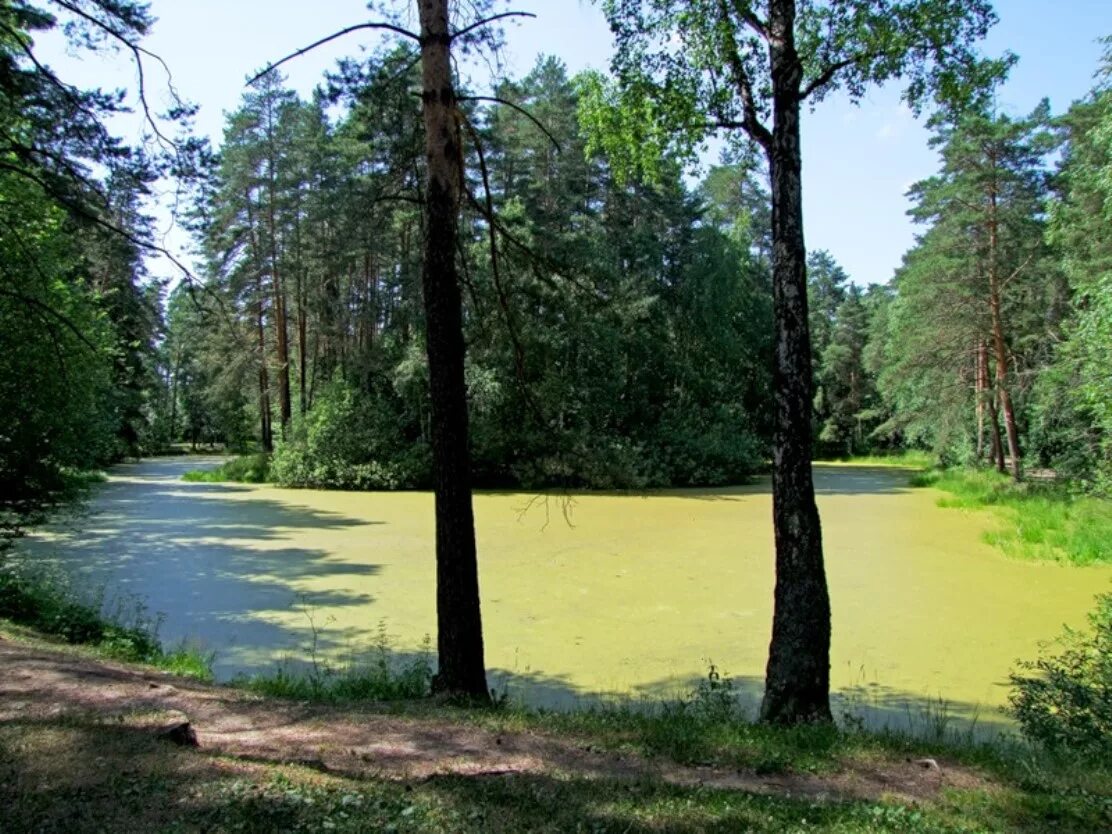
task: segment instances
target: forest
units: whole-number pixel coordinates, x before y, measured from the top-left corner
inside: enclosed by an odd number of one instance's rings
[[[97,121],[59,137],[65,119],[86,119],[110,102],[70,100],[42,74],[23,70],[7,104],[28,122],[10,128],[5,207],[4,363],[3,502],[8,519],[61,487],[67,473],[182,444],[274,453],[268,477],[293,487],[422,488],[431,484],[428,388],[420,289],[422,132],[413,51],[401,48],[338,66],[308,102],[283,87],[278,70],[260,77],[228,120],[220,154],[199,150],[187,216],[204,268],[186,281],[153,282],[144,270],[142,196],[159,163],[118,146]],[[475,483],[484,486],[628,488],[734,484],[765,467],[771,449],[771,213],[766,171],[738,151],[692,179],[676,157],[662,156],[654,176],[625,177],[587,135],[590,77],[573,77],[551,56],[521,79],[502,82],[496,103],[464,100],[468,150],[459,246]],[[909,192],[920,237],[889,284],[861,287],[824,251],[809,253],[807,278],[814,387],[811,420],[817,457],[924,449],[950,463],[990,463],[1021,478],[1025,468],[1050,469],[1093,490],[1107,490],[1110,465],[1108,247],[1102,231],[1108,188],[1109,93],[1102,83],[1056,118],[1044,107],[1018,117],[981,109],[933,125],[940,170]],[[94,180],[92,165],[112,172]]]
[[[492,683],[483,535],[499,496],[555,497],[573,531],[576,501],[634,496],[732,501],[768,486],[771,641],[761,658],[758,727],[833,726],[831,646],[846,585],[827,581],[845,554],[842,497],[938,488],[937,506],[999,510],[1015,530],[978,532],[983,542],[1066,571],[1103,570],[1112,554],[1112,128],[1112,35],[1087,93],[1057,113],[1046,99],[1028,113],[998,103],[1017,55],[990,56],[979,45],[997,18],[987,0],[761,0],[598,0],[615,42],[609,70],[570,71],[555,48],[517,78],[491,70],[488,84],[459,68],[477,54],[492,68],[514,39],[506,24],[537,17],[494,0],[371,3],[369,19],[253,70],[216,143],[194,130],[198,108],[168,83],[168,106],[155,106],[152,79],[168,66],[144,46],[161,0],[0,0],[0,617],[76,643],[93,633],[123,661],[212,665],[164,651],[146,626],[102,625],[101,600],[56,599],[19,573],[22,539],[36,541],[58,513],[118,487],[118,465],[186,458],[181,489],[224,482],[230,507],[290,490],[335,491],[337,509],[365,499],[387,518],[388,493],[431,493],[426,550],[435,552],[433,663],[393,671],[382,638],[381,680],[354,700],[425,696],[472,709],[503,705]],[[864,108],[869,88],[900,84],[909,110],[926,122],[937,167],[905,190],[916,239],[885,284],[849,274],[830,251],[805,246],[800,114],[838,93]],[[1092,573],[1092,637],[1067,629],[1061,655],[1014,659],[1008,713],[1031,744],[1090,764],[1112,750],[1112,599]],[[592,713],[574,733],[634,733],[640,753],[717,766],[756,744],[787,744],[776,766],[808,772],[809,740],[784,735],[709,742],[715,722],[738,724],[733,683],[709,660],[709,676],[658,725],[628,713],[615,725]],[[53,70],[39,45],[53,37],[80,53],[112,53],[137,69],[137,89],[109,92]],[[367,48],[338,62],[303,96],[285,74],[305,52],[353,32]],[[310,613],[313,673],[299,683],[279,672],[256,691],[308,701],[340,698],[315,682],[319,628]],[[205,520],[192,538],[171,519],[143,534],[143,548],[207,547]],[[1019,780],[1017,758],[956,746],[955,762]],[[1064,814],[1080,832],[1100,818],[1104,781]],[[1055,760],[1037,789],[1049,797],[1078,773]],[[272,507],[256,541],[282,538],[290,517]],[[183,250],[158,231],[167,214],[189,237]],[[116,126],[125,115],[142,123],[140,141],[125,140]],[[249,509],[215,531],[251,530]],[[921,751],[888,738],[884,756]],[[867,475],[823,468],[831,461],[866,467]],[[876,830],[918,830],[886,817]],[[116,521],[88,521],[90,540]],[[322,543],[330,523],[325,512],[314,519]]]

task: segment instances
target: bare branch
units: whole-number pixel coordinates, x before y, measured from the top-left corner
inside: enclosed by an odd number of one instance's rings
[[[839,71],[852,65],[858,62],[866,59],[866,56],[853,56],[853,57],[837,62],[828,66],[799,93],[799,100],[803,101],[818,89],[830,82]]]
[[[559,143],[553,135],[541,122],[524,108],[510,101],[494,96],[459,96],[458,101],[480,101],[498,103],[509,107],[529,119],[551,142],[558,152],[563,152]]]
[[[450,35],[450,40],[455,40],[465,36],[471,32],[490,24],[501,19],[517,17],[536,18],[536,14],[527,12],[512,11],[498,14],[480,20]]]
[[[413,32],[393,24],[378,22],[369,22],[351,26],[340,30],[290,54],[271,64],[248,80],[245,86],[250,86],[267,74],[288,62],[302,56],[315,49],[354,32],[364,30],[386,30],[421,43],[421,37]]]
[[[176,142],[163,134],[150,108],[147,96],[145,74],[143,63],[144,55],[160,63],[168,76],[172,78],[169,68],[161,57],[134,42],[117,28],[88,13],[69,0],[52,0],[58,5],[97,28],[107,33],[130,51],[134,57],[137,73],[139,99],[146,121],[159,141],[171,148],[177,148]],[[173,93],[172,82],[170,86]]]

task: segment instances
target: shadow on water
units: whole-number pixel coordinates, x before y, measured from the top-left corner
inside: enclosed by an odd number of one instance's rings
[[[838,724],[846,728],[863,727],[875,731],[887,731],[936,741],[980,740],[987,741],[1012,732],[1013,725],[999,708],[930,697],[873,684],[832,692],[831,709]],[[638,711],[659,709],[662,704],[690,701],[707,678],[703,676],[677,676],[641,685],[624,694],[593,693],[576,687],[566,676],[550,676],[540,672],[516,672],[494,668],[487,673],[491,689],[514,703],[558,711],[620,708]],[[744,717],[756,721],[764,691],[764,679],[754,676],[729,677],[729,685]]]
[[[381,573],[382,566],[371,561],[341,559],[324,549],[285,544],[290,535],[301,532],[350,530],[383,524],[270,499],[265,490],[225,484],[185,483],[179,477],[199,462],[173,460],[120,467],[98,491],[88,513],[74,523],[56,525],[45,535],[34,536],[22,546],[29,556],[58,564],[90,590],[103,587],[125,599],[141,600],[150,611],[167,614],[161,636],[169,645],[187,638],[216,653],[215,673],[223,680],[240,673],[274,672],[276,657],[288,657],[290,669],[309,669],[314,645],[317,656],[372,663],[379,657],[368,644],[368,629],[342,629],[313,619],[312,610],[364,606],[375,601],[372,594],[356,590]],[[873,685],[854,688],[835,694],[834,710],[870,726],[923,734],[974,726],[978,732],[999,732],[1002,721],[996,709],[939,700]],[[490,686],[532,706],[565,709],[617,703],[640,707],[687,695],[701,683],[698,676],[679,676],[646,684],[621,697],[583,690],[564,677],[527,670],[491,669]],[[816,487],[819,495],[896,493],[908,491],[909,470],[887,468],[816,466]],[[740,500],[768,496],[768,481],[722,490],[674,490],[649,494],[706,500]],[[750,716],[756,716],[764,681],[754,677],[733,678],[734,691]],[[331,588],[300,599],[299,583],[329,576]],[[301,604],[306,615],[301,625],[290,624],[290,613]],[[405,664],[417,655],[387,652],[393,662]]]
[[[331,609],[373,603],[373,595],[347,589],[366,586],[366,578],[380,574],[380,564],[342,560],[322,549],[281,545],[291,532],[348,529],[383,524],[286,504],[256,494],[244,501],[228,501],[226,495],[249,488],[179,481],[180,475],[195,462],[168,461],[114,469],[111,481],[99,488],[88,511],[25,541],[20,549],[28,558],[59,567],[76,580],[79,589],[106,591],[108,607],[126,609],[136,604],[165,617],[159,636],[169,645],[187,640],[216,653],[215,671],[219,677],[272,665],[273,652],[298,651],[318,626],[307,616],[301,627],[275,622],[276,615],[287,615],[299,605],[299,581],[332,576],[333,590],[313,593],[311,606]],[[321,652],[342,648],[351,635],[339,629],[317,635]]]
[[[729,486],[627,490],[479,490],[475,494],[523,498],[523,510],[545,501],[556,502],[557,508],[552,511],[558,513],[560,502],[571,501],[572,507],[578,498],[672,498],[712,502],[739,501],[754,497],[765,497],[771,495],[772,483],[770,476],[760,476],[749,483]],[[812,470],[816,495],[893,495],[911,492],[910,479],[919,470],[890,466],[871,466],[824,464],[816,464]]]

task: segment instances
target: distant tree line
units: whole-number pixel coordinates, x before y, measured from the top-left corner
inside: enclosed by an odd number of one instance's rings
[[[578,120],[576,81],[551,57],[518,82],[507,82],[496,92],[508,104],[463,102],[467,153],[459,247],[475,477],[478,484],[616,487],[733,483],[755,471],[768,455],[770,319],[767,194],[743,165],[719,165],[699,188],[688,188],[675,162],[661,184],[616,181],[603,154],[588,155]],[[274,449],[274,477],[291,485],[369,488],[424,486],[430,479],[428,376],[421,300],[423,133],[412,50],[401,48],[360,63],[344,62],[309,102],[298,99],[273,72],[260,78],[228,121],[224,144],[197,203],[193,222],[206,263],[204,287],[182,286],[170,300],[165,352],[174,408],[170,428],[176,437]]]

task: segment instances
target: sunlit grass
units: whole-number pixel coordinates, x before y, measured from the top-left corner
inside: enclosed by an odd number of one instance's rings
[[[926,469],[934,465],[938,461],[931,453],[919,450],[902,450],[902,451],[886,454],[843,456],[822,459],[816,462],[832,462],[856,465],[901,467],[917,469]]]
[[[237,482],[242,483],[267,483],[270,479],[270,457],[265,453],[257,453],[234,458],[212,469],[190,470],[182,475],[182,480],[197,483]]]
[[[973,509],[990,508],[1000,519],[999,527],[985,534],[985,540],[1011,556],[1019,558],[1063,561],[1081,565],[1112,562],[1112,501],[1074,493],[1060,484],[1016,483],[1009,477],[992,470],[950,469],[920,473],[912,478],[912,486],[939,488],[949,494],[938,501],[940,506]]]

